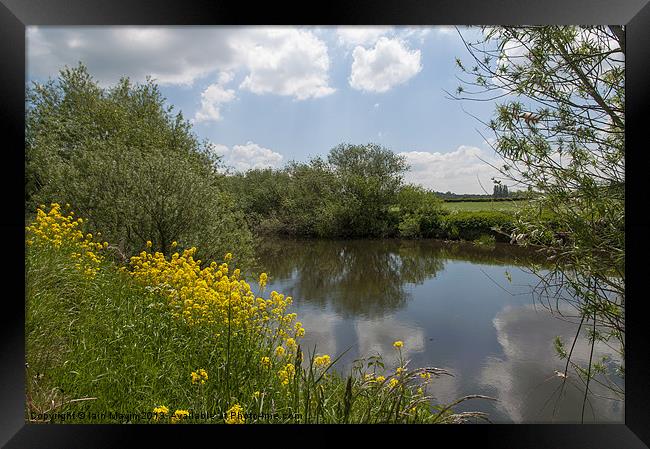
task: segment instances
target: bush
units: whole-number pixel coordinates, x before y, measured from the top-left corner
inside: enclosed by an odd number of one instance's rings
[[[514,215],[499,211],[454,211],[454,212],[441,217],[441,225],[437,236],[441,238],[451,239],[474,240],[479,238],[483,235],[493,236],[498,241],[509,241],[511,237],[500,232],[492,228],[496,228],[504,233],[509,234],[514,225]]]
[[[26,128],[26,215],[32,216],[38,204],[61,201],[69,203],[89,221],[90,229],[101,230],[120,250],[125,257],[143,250],[147,240],[151,240],[154,248],[168,255],[174,240],[186,246],[200,246],[204,257],[213,257],[237,249],[240,258],[250,257],[252,237],[231,195],[225,191],[210,145],[199,142],[182,114],[173,114],[153,81],[133,86],[127,78],[108,89],[102,88],[90,76],[83,65],[62,70],[58,79],[44,84],[35,84],[28,92]]]
[[[421,236],[420,216],[406,216],[399,224],[399,236],[405,238],[416,238]]]

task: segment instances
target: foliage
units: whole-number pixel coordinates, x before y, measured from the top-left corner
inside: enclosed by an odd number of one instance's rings
[[[493,236],[498,241],[509,241],[510,237],[508,235],[513,228],[515,218],[513,214],[501,211],[480,210],[482,211],[455,211],[442,217],[439,230],[435,236],[447,239],[459,239],[472,241],[479,238],[483,235]]]
[[[432,237],[440,227],[443,217],[448,212],[442,208],[442,202],[434,193],[419,186],[411,185],[405,185],[399,191],[397,197],[397,207],[392,209],[399,215],[399,235],[406,238],[423,237]]]
[[[493,118],[485,124],[496,136],[495,150],[504,159],[500,169],[502,178],[539,193],[520,216],[513,234],[518,242],[540,245],[546,248],[556,266],[546,274],[540,273],[543,292],[547,287],[561,285],[567,293],[565,299],[573,305],[581,326],[590,320],[604,329],[597,338],[604,341],[616,340],[622,361],[624,355],[625,235],[624,82],[625,30],[620,26],[528,26],[524,27],[484,27],[482,40],[466,43],[472,58],[471,66],[457,59],[460,70],[468,77],[458,89],[456,99],[501,99]],[[590,359],[586,377],[587,393],[593,374]]]
[[[421,237],[432,234],[432,230],[437,226],[438,215],[443,214],[442,203],[435,194],[417,186],[403,184],[402,176],[407,167],[403,157],[396,155],[389,150],[374,144],[360,145],[342,144],[332,149],[326,159],[316,157],[306,163],[292,162],[280,170],[252,170],[226,177],[226,184],[233,195],[237,197],[247,216],[252,218],[251,224],[258,232],[302,236],[355,238],[360,237]]]
[[[339,193],[344,200],[337,214],[338,227],[346,237],[358,237],[363,236],[382,237],[390,234],[394,226],[390,219],[389,208],[395,201],[402,184],[403,174],[408,168],[404,157],[395,154],[387,149],[375,144],[359,145],[341,144],[331,150],[328,156],[328,162],[336,176],[340,187]]]
[[[480,246],[484,246],[491,247],[495,244],[496,240],[495,236],[493,235],[483,234],[474,240],[474,244]]]
[[[503,184],[495,184],[493,190],[493,197],[498,198],[506,198],[510,196],[510,192],[508,190],[508,186]]]
[[[78,67],[62,69],[58,78],[43,84],[34,83],[27,93],[26,140],[26,215],[30,217],[38,204],[63,200],[87,217],[91,228],[102,229],[108,239],[115,242],[125,257],[138,252],[150,238],[155,248],[168,255],[173,240],[186,245],[200,245],[206,258],[238,248],[240,257],[248,257],[251,235],[242,224],[243,215],[237,211],[232,197],[224,191],[210,145],[199,142],[180,113],[174,115],[172,106],[167,106],[156,84],[151,80],[135,86],[126,77],[111,88],[100,87],[81,63]]]
[[[304,355],[299,342],[306,331],[289,310],[292,299],[274,291],[265,299],[266,273],[259,276],[257,293],[232,265],[230,253],[222,263],[204,263],[194,259],[195,248],[180,250],[171,256],[144,251],[120,269],[107,258],[99,257],[93,273],[77,269],[74,255],[86,250],[100,252],[111,245],[90,244],[92,237],[82,238],[84,221],[62,213],[60,206],[53,204],[49,212],[38,209],[36,221],[27,228],[26,266],[27,416],[31,422],[112,423],[254,423],[258,422],[313,423],[434,423],[463,422],[472,417],[486,418],[482,413],[454,413],[452,408],[466,397],[452,404],[432,406],[427,391],[432,379],[450,373],[436,368],[410,369],[401,354],[403,343],[395,342],[397,368],[387,369],[381,356],[358,361],[351,376],[344,378],[332,369],[338,359],[311,351]]]

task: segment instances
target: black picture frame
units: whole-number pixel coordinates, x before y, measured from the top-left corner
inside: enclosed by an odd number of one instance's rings
[[[221,432],[237,432],[237,439],[263,434],[246,426],[198,426],[28,425],[24,418],[24,365],[25,361],[24,268],[24,200],[17,187],[24,179],[25,27],[31,25],[148,25],[291,24],[314,25],[357,24],[395,25],[564,24],[626,24],[626,197],[626,263],[629,273],[626,311],[626,378],[625,423],[576,425],[560,424],[535,424],[442,426],[434,427],[375,426],[366,429],[346,425],[345,430],[364,431],[362,444],[381,443],[388,432],[397,437],[398,444],[414,444],[413,431],[423,432],[426,444],[438,445],[448,438],[452,445],[472,443],[480,447],[641,448],[650,444],[650,389],[648,385],[649,326],[644,322],[644,256],[648,254],[650,221],[644,214],[648,190],[643,171],[646,166],[644,156],[648,151],[642,139],[646,126],[643,113],[650,101],[650,9],[647,0],[619,0],[615,2],[578,0],[523,1],[511,0],[371,1],[330,1],[323,3],[282,4],[269,2],[259,4],[216,0],[155,1],[45,0],[0,0],[0,120],[3,175],[4,209],[0,219],[1,235],[7,264],[3,271],[2,348],[0,409],[3,415],[0,425],[0,444],[10,447],[116,447],[128,444],[141,437],[150,445],[160,441],[170,443],[177,437],[189,445],[188,436],[205,438],[213,444],[226,443]],[[311,444],[312,438],[304,432],[322,433],[324,429],[311,426],[265,426],[262,433],[277,433],[281,444]],[[331,439],[328,428],[322,442]]]

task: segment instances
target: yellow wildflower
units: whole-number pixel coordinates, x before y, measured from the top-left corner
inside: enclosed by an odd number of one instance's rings
[[[208,380],[208,376],[207,372],[203,369],[200,369],[196,371],[198,372],[191,372],[191,378],[192,384],[198,384],[196,383],[204,384]]]
[[[269,357],[265,356],[261,358],[261,364],[262,366],[267,368],[271,366],[271,360]]]
[[[278,372],[278,374],[282,386],[287,386],[289,383],[293,378],[295,374],[295,366],[292,364],[287,364],[283,369]]]
[[[390,382],[389,380],[389,386],[390,388],[394,388],[400,382],[396,379],[394,378],[391,378]]]
[[[162,405],[160,406],[156,406],[153,410],[153,415],[154,413],[153,419],[156,420],[166,415],[169,411],[169,410],[166,406]]]
[[[328,355],[321,355],[323,356],[319,356],[314,359],[314,364],[318,367],[325,367],[329,365],[331,361],[330,360],[330,356]]]
[[[243,408],[238,404],[234,404],[231,408],[227,410],[225,419],[225,423],[230,424],[245,424],[245,418],[243,412]]]
[[[187,410],[176,410],[172,416],[171,419],[171,423],[177,423],[183,419],[189,416],[189,411]]]
[[[276,356],[281,357],[283,357],[285,353],[286,352],[284,347],[280,346],[278,346],[275,350],[275,352]]]
[[[403,342],[398,340],[393,343],[393,346],[397,349],[402,348],[403,346]]]
[[[259,278],[259,285],[261,288],[265,287],[267,283],[268,277],[266,273],[262,273]]]

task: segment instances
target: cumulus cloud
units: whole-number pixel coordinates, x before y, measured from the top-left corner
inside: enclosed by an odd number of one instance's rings
[[[250,169],[271,168],[278,168],[282,162],[283,156],[279,153],[275,152],[250,141],[243,145],[235,145],[231,148],[224,145],[218,144],[213,145],[213,151],[221,157],[227,168],[231,168],[237,171],[246,171]]]
[[[359,46],[374,45],[379,38],[394,31],[392,27],[378,26],[341,26],[337,28],[336,33],[338,37],[338,43],[347,46]]]
[[[322,97],[332,93],[336,90],[329,86],[328,75],[330,63],[326,44],[311,32],[306,30],[285,28],[280,29],[270,28],[252,32],[244,36],[236,43],[235,48],[242,54],[249,73],[239,87],[257,94],[271,93],[292,96],[299,100]]]
[[[198,79],[220,72],[242,71],[245,77],[241,87],[256,93],[269,93],[292,96],[300,100],[325,96],[334,92],[328,80],[330,62],[325,43],[309,30],[281,27],[117,27],[29,27],[27,33],[28,72],[30,77],[45,78],[55,75],[65,65],[74,66],[81,60],[101,84],[112,84],[125,75],[136,81],[142,81],[149,75],[162,85],[191,85]]]
[[[399,340],[405,342],[401,352],[406,359],[412,358],[415,353],[420,353],[424,351],[424,334],[423,330],[412,323],[400,322],[391,317],[386,319],[381,319],[373,321],[367,320],[355,322],[355,327],[359,351],[359,354],[365,356],[378,353],[381,354],[389,354],[394,353],[393,342]]]
[[[116,26],[112,27],[27,27],[27,53],[28,71],[31,76],[42,78],[56,75],[64,65],[74,66],[80,61],[87,65],[91,73],[103,84],[112,84],[125,75],[136,81],[142,81],[149,75],[160,84],[191,85],[196,79],[220,70],[230,70],[238,65],[238,56],[232,47],[231,41],[235,36],[226,28],[184,27],[149,27]]]
[[[402,40],[381,37],[370,50],[357,45],[352,54],[353,60],[349,82],[351,87],[359,90],[373,92],[386,92],[394,86],[404,83],[421,71],[421,50],[410,50]]]
[[[567,384],[562,397],[557,397],[563,380],[554,371],[564,372],[565,362],[558,357],[552,345],[553,338],[560,336],[564,342],[572,342],[576,332],[577,324],[568,322],[532,305],[514,307],[508,305],[496,315],[493,321],[499,343],[504,351],[502,356],[488,358],[484,364],[479,379],[479,383],[494,389],[499,401],[496,406],[500,408],[515,422],[579,422],[584,391],[574,372],[570,370]],[[595,382],[589,386],[595,394],[590,398],[590,404],[585,415],[585,420],[592,420],[594,413],[598,422],[621,422],[623,418],[623,402],[614,402],[603,399],[603,396],[611,396],[611,392]],[[572,359],[584,366],[589,361],[591,346],[584,338],[579,338],[573,350]],[[607,355],[617,361],[616,352],[601,342],[597,342],[594,348],[594,360]]]
[[[223,86],[232,80],[232,74],[227,72],[222,72],[219,76],[217,83],[209,85],[201,94],[201,109],[195,113],[194,122],[217,121],[221,120],[221,115],[220,108],[222,104],[233,101],[235,98],[235,90],[226,88]]]
[[[431,189],[444,192],[449,191],[456,193],[485,193],[481,187],[481,184],[490,194],[492,189],[491,177],[499,177],[498,171],[490,166],[487,162],[498,167],[500,160],[494,155],[492,150],[489,152],[473,146],[460,146],[454,151],[444,153],[438,152],[416,151],[398,153],[404,156],[411,168],[404,178],[408,182],[418,184]]]

